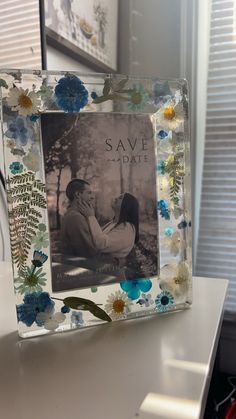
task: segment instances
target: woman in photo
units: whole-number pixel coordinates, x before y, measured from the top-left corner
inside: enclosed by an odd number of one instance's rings
[[[120,266],[124,262],[126,257],[131,251],[139,239],[139,205],[137,199],[129,193],[125,193],[114,199],[112,204],[112,208],[114,212],[114,219],[101,228],[95,216],[94,209],[90,204],[81,200],[79,204],[79,211],[86,217],[92,237],[94,245],[98,253],[109,256],[119,261]]]

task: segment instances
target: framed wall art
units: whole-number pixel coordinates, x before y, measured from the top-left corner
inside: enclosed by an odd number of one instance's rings
[[[168,81],[108,74],[85,74],[61,72],[8,70],[0,75],[2,116],[1,121],[1,132],[4,149],[5,168],[11,247],[17,316],[20,336],[25,337],[90,326],[103,323],[178,310],[190,307],[192,298],[191,261],[190,156],[188,126],[188,91],[186,81],[181,79]]]
[[[62,0],[45,0],[45,21],[47,42],[58,49],[83,63],[96,71],[116,71],[117,67],[117,36],[118,14],[118,0],[108,1],[110,0],[88,0],[84,1]]]

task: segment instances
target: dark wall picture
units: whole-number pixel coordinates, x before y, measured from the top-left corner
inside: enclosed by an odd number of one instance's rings
[[[152,277],[158,275],[159,265],[158,257],[159,251],[158,235],[155,158],[153,127],[148,115],[89,113],[71,114],[49,113],[41,115],[41,129],[47,192],[47,199],[51,246],[52,280],[52,290],[57,291],[101,285],[132,279]]]

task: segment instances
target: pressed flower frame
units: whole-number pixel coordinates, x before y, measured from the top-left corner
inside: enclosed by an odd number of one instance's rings
[[[20,337],[25,337],[86,327],[108,322],[179,310],[190,307],[192,299],[191,252],[190,146],[188,112],[188,86],[184,79],[164,80],[104,74],[92,74],[40,71],[2,70],[0,76],[1,102],[1,133],[4,152],[6,184],[8,202],[9,224],[18,325]],[[158,277],[124,281],[119,283],[91,287],[57,293],[53,293],[51,282],[50,250],[49,231],[40,120],[42,113],[100,113],[141,114],[149,117],[153,127],[153,141],[155,146],[157,201],[160,273]]]

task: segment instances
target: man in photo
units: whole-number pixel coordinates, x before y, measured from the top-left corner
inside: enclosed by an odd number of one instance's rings
[[[67,256],[83,257],[88,258],[93,257],[97,252],[96,248],[95,248],[86,217],[81,212],[79,206],[81,201],[86,203],[90,206],[94,206],[94,195],[88,182],[81,179],[73,179],[68,184],[66,190],[66,195],[69,201],[69,206],[62,220],[61,233],[61,241],[62,253]]]

